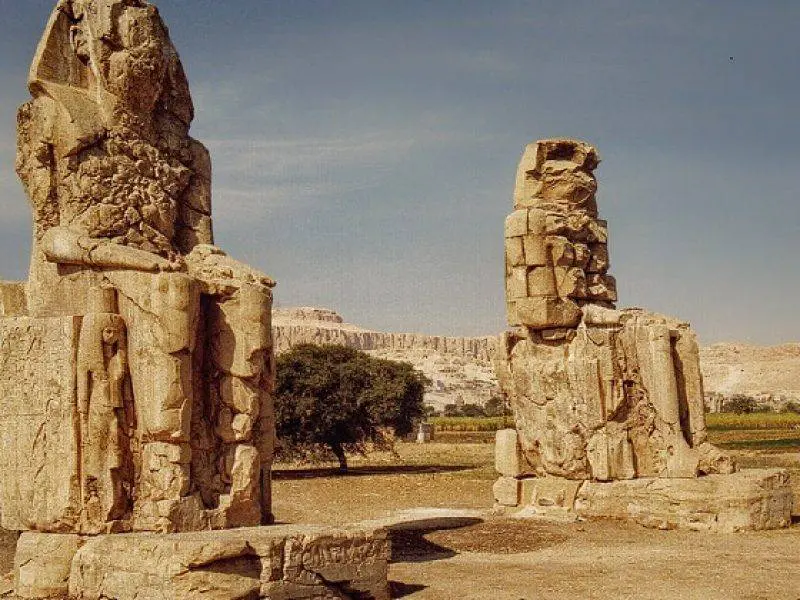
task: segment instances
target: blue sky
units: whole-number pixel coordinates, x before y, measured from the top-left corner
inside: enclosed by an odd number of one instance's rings
[[[217,242],[231,254],[257,266],[278,280],[277,303],[335,307],[347,320],[377,329],[463,335],[496,333],[504,328],[502,223],[509,210],[516,166],[525,143],[549,136],[579,137],[596,145],[604,161],[598,170],[600,211],[610,223],[612,271],[619,281],[620,306],[641,306],[682,317],[693,324],[704,343],[735,340],[766,344],[800,340],[800,178],[800,124],[796,112],[800,94],[800,3],[790,1],[572,0],[568,2],[520,0],[239,0],[163,0],[158,3],[188,72],[197,110],[193,134],[210,148],[214,162],[214,205]],[[27,97],[24,77],[53,2],[48,0],[2,0],[6,26],[0,48],[0,277],[23,278],[27,269],[30,231],[29,209],[13,170],[15,111]]]

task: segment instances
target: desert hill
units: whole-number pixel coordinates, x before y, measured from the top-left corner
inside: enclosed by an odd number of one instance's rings
[[[483,403],[499,391],[491,362],[496,340],[495,336],[473,337],[448,337],[409,333],[389,333],[370,330],[348,323],[334,311],[322,308],[300,307],[273,310],[273,328],[276,352],[283,352],[300,343],[337,343],[353,347],[379,357],[410,362],[434,382],[426,398],[426,402],[440,409],[447,403]],[[701,348],[701,363],[707,395],[720,395],[725,398],[739,393],[756,397],[765,403],[778,406],[790,400],[800,401],[800,342],[771,347],[732,343],[722,343]]]
[[[735,343],[721,343],[702,348],[700,354],[706,392],[716,393],[726,397],[736,394],[742,394],[759,398],[763,402],[778,407],[788,401],[798,401],[800,397],[800,343],[791,343],[769,347]]]

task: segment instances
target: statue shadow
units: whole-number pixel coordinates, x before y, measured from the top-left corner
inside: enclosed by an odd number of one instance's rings
[[[273,480],[293,480],[335,477],[352,477],[409,474],[432,474],[460,472],[476,468],[469,465],[388,465],[386,466],[357,466],[351,467],[346,471],[342,471],[335,467],[323,467],[292,469],[278,469],[272,471]]]
[[[396,581],[390,581],[389,584],[392,599],[402,598],[426,589],[429,587],[421,584],[412,584]]]
[[[472,517],[445,517],[416,521],[408,523],[401,523],[387,527],[391,544],[391,555],[390,562],[420,563],[452,558],[458,554],[458,550],[436,543],[425,537],[437,531],[458,529],[482,523],[483,519]]]

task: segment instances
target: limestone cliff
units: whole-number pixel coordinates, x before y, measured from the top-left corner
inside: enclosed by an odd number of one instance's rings
[[[789,401],[800,402],[800,343],[790,343],[774,346],[760,346],[737,343],[719,343],[701,349],[701,362],[706,392],[724,397],[741,394],[757,398],[760,403],[779,409]]]
[[[276,352],[282,353],[301,343],[328,344],[341,344],[364,351],[378,357],[409,362],[431,379],[432,384],[426,395],[426,403],[441,409],[447,403],[484,403],[499,391],[491,362],[497,338],[492,336],[478,337],[452,337],[407,333],[377,332],[347,323],[334,311],[320,308],[300,307],[273,310],[273,333]]]

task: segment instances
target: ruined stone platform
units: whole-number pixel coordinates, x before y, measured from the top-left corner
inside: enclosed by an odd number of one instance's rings
[[[780,469],[747,469],[731,474],[679,479],[651,478],[605,482],[577,481],[553,477],[500,477],[494,487],[495,502],[501,507],[518,508],[514,515],[521,518],[541,518],[549,520],[569,521],[581,518],[607,518],[624,520],[659,529],[683,529],[727,533],[785,528],[791,525],[793,498],[788,472]]]
[[[76,535],[24,532],[18,543],[15,565],[16,592],[20,599],[69,598],[84,600],[174,600],[180,598],[201,598],[205,600],[258,599],[281,600],[344,600],[352,598],[381,600],[388,599],[388,566],[390,547],[385,529],[332,528],[313,526],[272,526],[265,527],[165,535],[141,533],[83,538]]]
[[[560,521],[572,521],[582,518],[610,518],[635,522],[647,527],[663,529],[683,529],[730,533],[744,531],[776,529],[790,526],[794,500],[788,471],[780,469],[745,469],[733,473],[681,478],[649,477],[625,480],[602,481],[570,479],[535,472],[525,461],[518,442],[516,430],[497,431],[495,450],[495,469],[502,476],[494,483],[493,492],[496,507],[519,518],[537,518]]]

